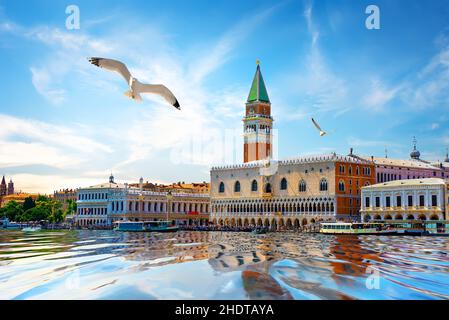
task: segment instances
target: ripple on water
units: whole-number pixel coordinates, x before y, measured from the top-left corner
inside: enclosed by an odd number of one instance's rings
[[[0,231],[0,299],[48,299],[52,298],[77,299],[126,299],[133,297],[140,299],[174,298],[202,299],[433,299],[449,299],[449,243],[446,238],[420,237],[330,236],[326,235],[286,233],[255,235],[249,233],[201,232],[178,232],[174,234],[140,233],[123,233],[111,231],[45,231],[28,234],[18,231]]]

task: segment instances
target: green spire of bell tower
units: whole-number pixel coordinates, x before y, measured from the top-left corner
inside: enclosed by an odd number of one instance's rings
[[[250,92],[248,97],[247,102],[253,102],[257,101],[266,102],[270,103],[270,102],[265,84],[261,73],[260,68],[259,62],[257,59],[257,67],[255,75],[252,84]]]

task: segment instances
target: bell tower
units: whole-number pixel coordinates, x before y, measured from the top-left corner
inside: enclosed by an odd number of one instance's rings
[[[259,160],[264,160],[272,157],[272,127],[273,119],[271,116],[271,103],[269,99],[267,91],[260,69],[260,63],[257,59],[257,68],[246,104],[246,111],[244,119],[243,117],[244,129],[244,163]]]

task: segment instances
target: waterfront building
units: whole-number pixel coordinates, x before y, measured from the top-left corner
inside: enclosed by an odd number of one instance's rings
[[[375,183],[374,166],[371,162],[334,154],[284,160],[277,162],[277,171],[267,178],[259,173],[269,161],[262,161],[233,166],[215,167],[211,168],[211,218],[214,223],[235,226],[262,225],[277,228],[293,228],[320,221],[357,217],[360,206],[360,191],[361,187]]]
[[[364,187],[362,189],[362,200],[361,215],[363,221],[378,220],[443,220],[448,219],[447,211],[448,193],[448,185],[447,181],[439,178],[426,178],[420,179],[401,180],[386,182]]]
[[[410,159],[394,159],[386,157],[363,156],[354,154],[352,147],[350,150],[349,156],[360,159],[373,161],[375,165],[376,175],[376,182],[380,183],[399,180],[417,179],[428,178],[438,178],[449,179],[449,158],[447,153],[446,158],[444,162],[430,162],[422,159],[419,150],[417,150],[416,139],[413,139],[413,149],[410,154]]]
[[[71,200],[76,202],[77,200],[77,191],[74,189],[61,189],[63,190],[54,191],[53,196],[54,200],[55,200],[61,203],[63,212],[64,211],[66,211],[68,206],[68,201]]]
[[[375,183],[375,171],[373,161],[334,154],[303,157],[279,161],[271,161],[272,139],[272,130],[271,105],[258,63],[257,65],[256,74],[253,81],[247,103],[244,121],[244,147],[243,164],[213,167],[210,172],[211,221],[215,224],[231,226],[267,226],[274,229],[291,229],[319,221],[327,221],[337,219],[355,218],[359,215],[360,201],[360,188]]]
[[[160,220],[165,220],[168,212],[170,220],[174,220],[177,224],[198,225],[202,225],[207,224],[209,217],[209,194],[198,192],[171,192],[159,190],[145,190],[143,186],[143,179],[140,179],[139,187],[134,187],[128,184],[116,183],[112,174],[108,182],[86,188],[81,188],[77,190],[77,213],[75,219],[75,223],[80,226],[99,225],[111,225],[114,221],[125,220],[139,221]]]

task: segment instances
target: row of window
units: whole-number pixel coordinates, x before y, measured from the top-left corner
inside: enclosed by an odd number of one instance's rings
[[[379,173],[378,171],[377,176],[377,182],[381,183],[384,182],[392,181],[401,180],[403,179],[403,176],[401,174],[383,173]],[[431,177],[430,173],[429,175],[412,175],[414,176],[408,175],[407,174],[406,179],[419,179]],[[433,172],[433,176],[435,177],[437,172]],[[442,172],[441,175],[444,179],[444,172]],[[404,180],[405,179],[405,175],[404,174]]]
[[[362,167],[362,174],[365,176],[371,176],[371,168],[369,167]],[[340,165],[339,168],[339,173],[341,174],[345,174],[346,168],[344,165]],[[348,168],[348,172],[350,176],[351,175],[353,174],[353,170],[351,164]],[[357,165],[355,172],[356,175],[360,175],[360,171],[358,166]]]
[[[107,193],[85,193],[83,194],[79,194],[78,196],[78,200],[103,200],[108,199]]]
[[[414,206],[414,198],[412,195],[408,195],[407,198],[407,206],[410,207]],[[419,206],[424,208],[425,204],[425,196],[423,195],[419,195],[418,200]],[[432,195],[431,198],[431,205],[434,207],[438,205],[437,196],[438,195]],[[386,195],[385,200],[385,207],[390,207],[392,206],[391,197]],[[403,205],[402,201],[402,197],[398,195],[397,197],[396,195],[396,206],[400,207],[401,206]],[[375,197],[375,207],[379,208],[380,206],[380,197]],[[370,207],[370,197],[366,197],[365,200],[365,205],[366,207]]]
[[[172,208],[170,209],[174,212],[208,212],[208,204],[190,203],[172,203]],[[143,210],[149,212],[161,212],[165,210],[165,205],[161,202],[149,202],[143,206]],[[123,201],[113,201],[112,204],[112,212],[119,211],[123,211],[124,205]],[[140,203],[142,202],[134,201],[130,201],[128,207],[128,211],[139,211]]]
[[[106,215],[107,213],[107,208],[78,208],[78,214],[81,215]]]
[[[324,178],[320,180],[319,189],[321,191],[328,191],[328,180]],[[307,185],[305,181],[301,180],[298,187],[298,192],[307,192]],[[280,190],[287,190],[288,186],[288,182],[286,178],[283,178],[280,183]],[[235,193],[241,192],[241,184],[239,180],[234,183],[234,189],[233,189]],[[251,191],[254,192],[258,191],[258,182],[254,179],[251,183]],[[225,192],[225,186],[224,182],[220,182],[218,190],[220,194]],[[272,193],[272,188],[270,183],[265,184],[265,193]],[[344,190],[344,181],[343,183],[343,192]]]

